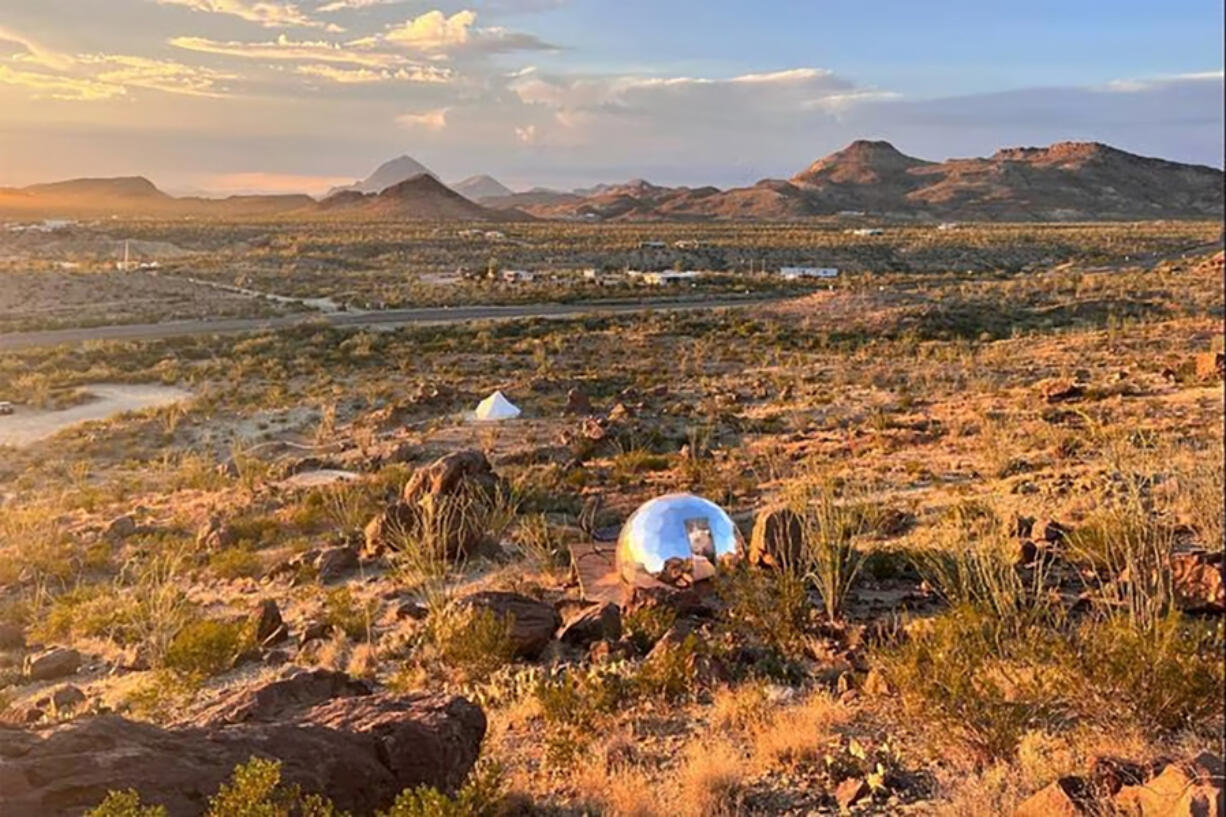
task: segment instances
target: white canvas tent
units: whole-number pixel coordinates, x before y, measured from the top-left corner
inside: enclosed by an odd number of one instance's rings
[[[499,389],[479,403],[474,413],[474,419],[488,421],[518,418],[521,414],[521,410],[507,399]]]

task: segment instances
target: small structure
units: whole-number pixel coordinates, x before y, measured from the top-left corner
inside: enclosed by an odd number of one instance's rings
[[[852,231],[853,234],[859,236],[876,236],[881,235],[885,232],[880,228],[859,228]]]
[[[505,233],[495,230],[491,230],[484,233],[485,240],[500,241],[506,238]]]
[[[523,283],[532,282],[535,278],[535,274],[530,271],[518,269],[501,270],[500,277],[504,282],[511,283]]]
[[[15,410],[13,404],[9,401],[0,401],[0,415],[12,415]]]
[[[674,249],[690,250],[699,249],[702,245],[701,241],[694,239],[682,239],[674,242]]]
[[[667,248],[666,242],[659,240],[647,240],[638,242],[638,249],[663,249]]]
[[[794,267],[790,266],[780,268],[780,275],[783,279],[793,281],[805,278],[832,279],[838,277],[839,273],[838,268],[814,267]]]
[[[641,277],[644,283],[654,286],[661,286],[674,285],[693,280],[701,276],[701,273],[697,271],[663,271],[659,272],[649,272],[641,273]]]
[[[936,229],[939,231],[949,231],[953,230],[958,229],[960,225],[955,222],[945,222],[938,225]]]
[[[481,421],[495,421],[518,418],[521,414],[521,410],[507,399],[500,390],[497,390],[479,403],[474,413],[474,419]]]

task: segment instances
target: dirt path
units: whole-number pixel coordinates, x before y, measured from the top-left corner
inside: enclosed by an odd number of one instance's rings
[[[94,384],[81,387],[94,396],[93,400],[61,410],[50,410],[17,406],[14,414],[0,417],[0,446],[23,447],[50,436],[66,428],[88,421],[105,419],[118,414],[150,407],[168,405],[190,397],[190,392],[179,388],[155,384]]]

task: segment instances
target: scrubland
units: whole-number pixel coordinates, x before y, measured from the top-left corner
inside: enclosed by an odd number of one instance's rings
[[[1204,242],[1205,225],[999,227],[907,242],[874,268],[873,252],[829,230],[830,252],[862,264],[832,289],[738,310],[351,332],[310,326],[264,334],[24,350],[0,358],[0,401],[67,393],[89,382],[162,382],[192,389],[188,402],[86,425],[0,456],[0,620],[9,635],[0,654],[0,703],[8,718],[44,726],[107,711],[164,724],[232,687],[306,667],[334,668],[394,689],[455,692],[481,704],[489,721],[480,762],[460,792],[407,791],[389,815],[712,815],[836,813],[1009,814],[1031,794],[1105,756],[1140,765],[1221,749],[1225,684],[1223,614],[1178,572],[1178,553],[1203,551],[1218,568],[1223,547],[1222,377],[1195,356],[1222,348],[1223,272],[1206,254],[1140,265],[1123,260]],[[697,608],[636,598],[618,609],[617,626],[523,650],[513,619],[463,603],[475,591],[510,591],[555,608],[564,624],[583,608],[571,550],[606,538],[642,500],[677,489],[695,492],[725,506],[747,535],[769,512],[795,515],[794,549],[773,567],[743,565],[714,579]],[[351,275],[305,267],[353,243],[352,226],[309,237],[250,227],[247,283],[300,294],[409,297],[390,271],[429,246],[448,267],[495,255],[510,262],[627,248],[640,237],[689,235],[683,225],[508,228],[523,245],[494,251],[373,226]],[[495,494],[400,532],[391,548],[364,548],[363,526],[398,496],[416,468],[467,448],[483,452],[501,480]],[[756,255],[801,262],[828,238],[806,227],[703,225],[729,269]],[[305,795],[280,787],[276,765],[255,759],[213,803],[219,817],[258,801],[289,815]],[[84,695],[68,707],[38,704],[54,685],[22,675],[23,657],[51,644],[79,651],[83,667],[70,679]],[[472,424],[462,414],[496,388],[524,408],[521,420]],[[290,639],[260,644],[252,606],[273,599]],[[145,236],[189,246],[209,227],[148,225]],[[1018,259],[968,273],[959,260],[1005,247]],[[138,795],[115,793],[96,815],[142,814]],[[482,542],[457,560],[444,543],[462,529]],[[330,469],[356,476],[320,486],[293,477]],[[581,393],[593,408],[567,414]]]

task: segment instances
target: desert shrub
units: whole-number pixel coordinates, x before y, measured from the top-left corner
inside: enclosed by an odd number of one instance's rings
[[[345,817],[330,801],[317,794],[303,795],[297,785],[284,785],[281,781],[281,762],[253,756],[247,763],[236,767],[230,781],[222,785],[217,794],[210,798],[209,809],[205,817]]]
[[[806,637],[815,609],[810,601],[808,583],[793,569],[785,569],[770,571],[739,569],[716,576],[716,591],[725,605],[720,618],[732,632],[751,643],[762,645],[785,657],[796,658],[802,653]]]
[[[872,514],[866,511],[864,504],[850,501],[847,495],[855,492],[845,487],[841,492],[834,481],[808,476],[791,485],[787,499],[788,505],[801,521],[801,565],[787,567],[805,576],[818,587],[827,617],[836,620],[863,562],[863,554],[854,544],[855,537],[868,531],[872,523]]]
[[[231,667],[236,657],[253,643],[253,634],[247,621],[224,621],[213,619],[201,619],[187,623],[171,641],[161,659],[161,666],[185,678],[201,680],[212,676]]]
[[[496,615],[493,611],[457,603],[446,603],[432,606],[422,636],[427,659],[434,659],[467,680],[483,678],[509,663],[513,659],[514,646],[510,638],[511,620]]]
[[[430,787],[422,786],[402,792],[388,811],[378,813],[378,817],[496,817],[503,812],[505,782],[501,768],[495,763],[479,763],[465,783],[453,797]]]
[[[613,459],[613,465],[617,473],[627,477],[644,473],[667,470],[670,466],[668,457],[640,448],[636,448],[617,454]]]
[[[260,576],[263,571],[263,563],[259,555],[250,548],[245,546],[238,546],[221,550],[211,555],[209,559],[209,568],[214,574],[223,579],[255,578]]]
[[[543,513],[539,513],[526,516],[520,520],[516,533],[516,539],[528,560],[539,569],[549,569],[564,566],[568,559],[568,551],[564,543]]]
[[[377,611],[377,603],[372,599],[358,600],[347,585],[342,585],[328,591],[324,599],[323,620],[355,641],[369,640],[370,628]]]
[[[143,805],[139,793],[132,789],[121,791],[110,791],[101,803],[88,811],[84,817],[168,817],[168,811],[162,805]]]
[[[668,605],[645,605],[623,614],[623,633],[634,642],[640,651],[647,651],[672,627],[676,620],[676,610]]]

